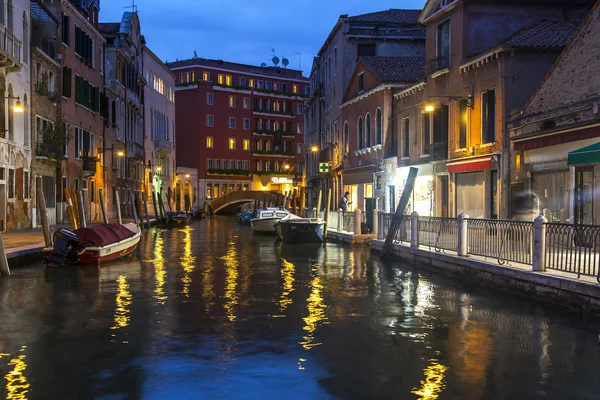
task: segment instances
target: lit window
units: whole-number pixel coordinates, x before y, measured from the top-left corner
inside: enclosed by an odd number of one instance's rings
[[[279,84],[280,83],[276,82],[273,85],[273,90],[278,91],[279,91]]]
[[[243,108],[245,109],[249,109],[250,107],[250,98],[244,98],[243,101]]]
[[[234,138],[230,138],[229,141],[229,149],[231,150],[235,150],[235,142],[236,142]]]
[[[236,100],[235,96],[231,95],[229,97],[229,107],[234,108],[236,105]]]
[[[210,73],[208,72],[203,72],[203,80],[205,81],[209,81],[210,79]]]
[[[249,86],[250,88],[254,88],[255,86],[255,81],[254,79],[250,79],[249,82]]]
[[[220,74],[218,76],[218,83],[222,85],[223,83],[224,85],[224,75]]]
[[[302,154],[302,143],[297,143],[297,154]]]
[[[297,85],[293,85],[293,93],[298,93],[298,87]]]
[[[229,117],[229,128],[232,129],[236,128],[236,118],[234,117]]]
[[[228,75],[226,77],[226,84],[227,86],[231,86],[232,84],[232,76]]]
[[[212,127],[214,124],[214,116],[209,114],[206,117],[206,124],[208,127]]]
[[[248,151],[250,150],[250,140],[248,139],[244,139],[243,142],[243,150]]]
[[[299,134],[303,134],[303,123],[298,123],[297,126],[297,132],[295,133]]]
[[[214,143],[213,139],[214,141],[213,137],[207,137],[206,140],[206,148],[213,148]]]
[[[214,103],[214,98],[213,93],[207,93],[206,96],[206,104],[209,105],[213,105]]]
[[[515,157],[515,162],[516,172],[520,172],[521,170],[521,156],[520,154],[516,154]]]

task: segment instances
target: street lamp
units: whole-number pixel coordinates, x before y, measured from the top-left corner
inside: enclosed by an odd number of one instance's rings
[[[319,148],[318,150],[318,146],[314,145],[311,148],[311,152],[315,153],[318,152]]]
[[[17,101],[14,107],[13,108],[14,112],[18,113],[22,113],[24,112],[24,108],[22,106],[20,102],[20,97],[18,96],[4,96],[4,99],[17,100]]]
[[[326,147],[330,147],[330,146],[337,149],[338,145],[337,143],[333,143],[329,142],[324,144]],[[319,147],[316,145],[312,145],[311,148],[311,152],[315,153],[319,151]]]
[[[425,106],[424,110],[427,112],[433,112],[435,109],[434,105],[431,103],[431,99],[442,98],[448,99],[452,101],[456,101],[460,104],[464,105],[468,108],[474,108],[474,103],[473,96],[470,92],[467,96],[431,96],[428,102]]]
[[[190,178],[190,174],[186,174],[186,178],[190,179],[188,178]]]

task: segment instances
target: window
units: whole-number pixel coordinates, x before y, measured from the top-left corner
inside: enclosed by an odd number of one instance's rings
[[[273,83],[273,90],[275,91],[279,91],[280,89],[279,84],[280,83],[277,82]]]
[[[495,142],[495,129],[496,107],[495,90],[493,89],[482,92],[481,99],[482,97],[482,143],[490,143]]]
[[[423,137],[422,146],[422,154],[427,155],[425,154],[430,154],[431,142],[431,133],[432,125],[431,123],[432,113],[428,112],[424,112],[422,115],[422,133]]]
[[[94,139],[94,134],[88,131],[84,130],[80,128],[75,128],[75,144],[76,158],[79,159],[93,157],[95,152]]]
[[[250,119],[248,118],[244,118],[243,121],[243,129],[246,130],[250,130]]]
[[[281,86],[281,91],[283,92],[287,92],[288,90],[287,84],[286,83],[282,83]]]
[[[206,104],[209,105],[213,105],[214,103],[214,97],[213,93],[207,93],[206,96]]]
[[[65,98],[70,98],[72,93],[72,71],[69,67],[63,66],[62,71],[63,71],[62,78],[62,96],[67,97]]]
[[[468,122],[468,108],[465,102],[460,101],[458,104],[458,108],[459,114],[458,118],[459,122],[459,130],[458,147],[462,149],[467,147]]]
[[[62,41],[65,45],[70,46],[71,42],[70,31],[71,26],[70,23],[70,16],[63,14],[62,17]]]
[[[382,144],[382,112],[380,108],[378,108],[376,112],[376,119],[375,123],[376,131],[376,140],[375,144],[378,145]]]
[[[364,147],[371,147],[371,134],[372,130],[371,123],[371,118],[370,114],[367,114],[365,120],[365,138],[366,146]]]
[[[54,93],[55,91],[55,79],[54,74],[52,71],[48,71],[47,74],[48,93]]]
[[[215,167],[216,169],[220,169],[222,168],[221,161],[220,159],[216,159],[215,162]]]
[[[250,140],[248,139],[244,139],[243,142],[243,150],[248,151],[250,150]]]
[[[344,126],[343,141],[343,145],[344,153],[348,153],[349,151],[349,129],[348,122],[345,122]]]
[[[23,15],[23,62],[26,64],[30,63],[29,62],[29,33],[30,35],[29,23],[26,12],[24,12]]]
[[[258,80],[257,83],[257,88],[259,89],[263,89],[264,87],[264,81],[262,80]]]
[[[236,146],[236,142],[235,138],[229,138],[228,145],[229,149],[231,150],[235,150]]]
[[[437,61],[436,70],[439,70],[447,68],[450,66],[450,21],[448,20],[438,25],[437,30]]]
[[[223,160],[223,168],[224,170],[228,170],[229,168],[229,161],[227,160]]]
[[[364,74],[365,73],[361,72],[358,77],[359,81],[359,92],[363,92],[364,90]]]
[[[303,123],[299,123],[298,122],[297,127],[296,133],[298,134],[302,134],[304,133],[303,130]]]
[[[335,47],[334,50],[334,62],[333,66],[334,70],[334,76],[338,75],[337,74],[337,47]]]
[[[236,118],[234,117],[229,117],[229,128],[232,129],[236,128]]]
[[[62,124],[63,140],[63,154],[65,158],[68,158],[68,138],[69,134],[68,130],[67,125],[64,121]]]
[[[207,159],[207,169],[213,169],[213,159]]]
[[[228,103],[230,108],[235,108],[236,104],[236,99],[234,95],[230,95],[229,97],[229,101]]]
[[[256,143],[256,150],[258,151],[262,151],[262,140],[257,140]]]
[[[224,83],[224,76],[223,74],[219,74],[218,77],[218,83],[221,85],[225,84]]]
[[[297,154],[302,154],[302,143],[297,143]]]
[[[409,148],[410,150],[410,122],[409,118],[403,118],[403,122],[402,127],[403,127],[402,146],[402,157],[409,157],[410,155]]]
[[[30,177],[29,179],[30,174],[29,171],[24,171],[23,174],[23,199],[29,199],[30,197],[30,181],[29,183]]]
[[[250,161],[244,161],[244,170],[245,170],[249,171],[250,169]]]
[[[271,151],[271,141],[267,140],[266,142],[265,140],[265,151]]]
[[[230,75],[226,75],[226,79],[225,84],[228,86],[232,86],[232,76]]]
[[[63,176],[61,182],[62,180],[61,195],[62,202],[66,202],[65,191],[64,191],[67,187],[67,177]]]
[[[94,49],[94,44],[93,40],[86,32],[81,29],[76,25],[75,28],[75,50],[76,54],[80,56],[81,59],[85,64],[93,66],[94,57],[93,53]]]
[[[266,81],[265,84],[265,89],[268,90],[272,90],[272,82],[268,81]]]
[[[250,109],[250,98],[245,97],[243,100],[243,108],[246,109]]]
[[[357,149],[361,149],[365,146],[364,145],[363,122],[362,117],[359,117],[357,124],[357,130],[358,134],[357,139]]]
[[[206,148],[213,148],[214,146],[214,138],[212,137],[206,137]]]
[[[368,56],[376,56],[376,45],[374,44],[359,44],[357,50],[357,54],[358,58]]]
[[[209,114],[207,115],[206,116],[206,126],[210,127],[214,126],[214,116]]]
[[[239,78],[240,86],[242,87],[246,87],[247,85],[247,81],[245,77],[241,77]]]
[[[250,79],[249,82],[249,86],[250,88],[254,88],[255,86],[255,81],[254,79]]]
[[[15,198],[15,170],[13,169],[9,169],[8,172],[8,198],[11,199]]]
[[[210,81],[210,73],[208,72],[203,72],[203,80],[206,81]]]
[[[303,104],[298,104],[297,107],[297,114],[303,114]]]
[[[310,95],[310,88],[311,87],[307,86],[305,88],[305,95],[308,95],[306,96]]]

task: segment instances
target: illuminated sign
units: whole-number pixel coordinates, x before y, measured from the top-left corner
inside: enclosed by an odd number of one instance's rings
[[[293,183],[292,179],[287,178],[283,177],[274,177],[271,179],[272,183],[279,184],[291,184]]]

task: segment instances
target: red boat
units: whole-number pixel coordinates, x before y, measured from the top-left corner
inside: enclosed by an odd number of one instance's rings
[[[110,223],[112,224],[97,225],[72,231],[67,229],[59,229],[54,234],[54,248],[47,248],[46,264],[51,267],[62,266],[68,264],[100,264],[130,255],[136,248],[141,238],[141,228],[136,224],[126,224]]]

